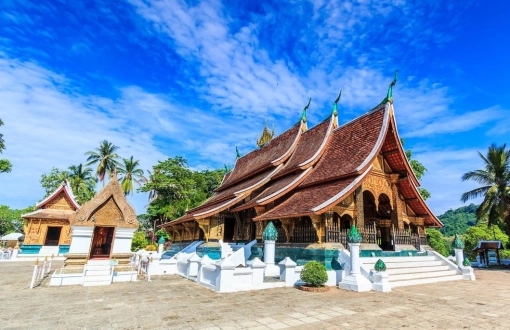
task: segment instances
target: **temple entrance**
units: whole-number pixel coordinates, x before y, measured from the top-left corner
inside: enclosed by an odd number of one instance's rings
[[[225,217],[224,224],[224,232],[223,241],[226,242],[233,242],[233,239],[235,231],[235,219],[232,217]]]
[[[94,228],[94,232],[92,240],[92,244],[90,252],[90,258],[109,258],[111,252],[112,244],[114,236],[115,227],[100,227],[98,226]]]
[[[62,227],[48,227],[47,233],[44,245],[47,246],[58,246]]]

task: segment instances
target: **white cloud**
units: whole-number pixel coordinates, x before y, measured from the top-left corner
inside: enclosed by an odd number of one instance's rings
[[[464,205],[460,200],[461,194],[479,186],[474,182],[461,180],[462,175],[467,172],[484,167],[475,149],[461,149],[459,150],[445,149],[443,150],[426,150],[413,153],[413,158],[417,159],[424,164],[428,171],[425,174],[421,183],[423,187],[429,191],[432,197],[426,202],[437,216],[450,209],[454,209]],[[479,203],[480,199],[468,202]]]

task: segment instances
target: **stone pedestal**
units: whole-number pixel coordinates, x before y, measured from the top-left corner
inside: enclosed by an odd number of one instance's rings
[[[375,291],[384,292],[389,292],[391,291],[391,287],[389,283],[389,277],[388,273],[385,271],[383,272],[376,272],[373,276],[374,279],[373,288]]]
[[[338,284],[340,288],[346,289],[351,291],[364,292],[372,290],[372,283],[366,278],[361,274],[360,259],[359,253],[360,249],[360,243],[349,243],[350,251],[350,257],[351,272]]]

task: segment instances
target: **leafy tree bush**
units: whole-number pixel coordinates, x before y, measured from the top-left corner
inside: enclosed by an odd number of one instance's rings
[[[146,238],[145,232],[139,231],[137,232],[135,232],[132,242],[131,250],[134,251],[144,248],[148,245],[148,242]]]
[[[300,276],[302,281],[306,283],[309,286],[314,287],[318,287],[322,286],[327,282],[328,276],[326,271],[326,267],[320,263],[316,261],[311,261],[306,264],[303,269]]]
[[[440,231],[439,231],[435,229],[428,228],[426,231],[429,245],[437,252],[446,257],[450,254],[449,252],[450,248],[448,247],[444,238]]]
[[[463,237],[465,248],[464,253],[470,258],[475,259],[477,254],[472,252],[479,240],[498,240],[502,241],[503,246],[506,247],[508,246],[509,238],[498,226],[494,225],[488,227],[486,223],[480,223],[479,225],[473,226],[468,229]]]
[[[500,259],[510,259],[510,250],[500,250]]]
[[[167,231],[163,229],[160,229],[154,233],[157,238],[158,241],[160,237],[164,237],[166,241],[170,240],[171,238],[171,237]]]
[[[23,224],[24,222],[22,217],[21,219],[21,215],[34,211],[35,207],[29,207],[21,210],[15,209],[11,209],[7,206],[0,205],[0,236],[2,236],[10,233],[17,232],[23,233]]]

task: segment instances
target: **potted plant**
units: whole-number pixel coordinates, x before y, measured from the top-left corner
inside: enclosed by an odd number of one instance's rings
[[[300,289],[304,291],[315,292],[324,292],[329,291],[330,288],[323,285],[328,281],[328,276],[326,271],[326,267],[320,263],[316,261],[311,261],[306,264],[303,268],[300,275],[301,280],[307,284],[299,286],[299,290]]]

